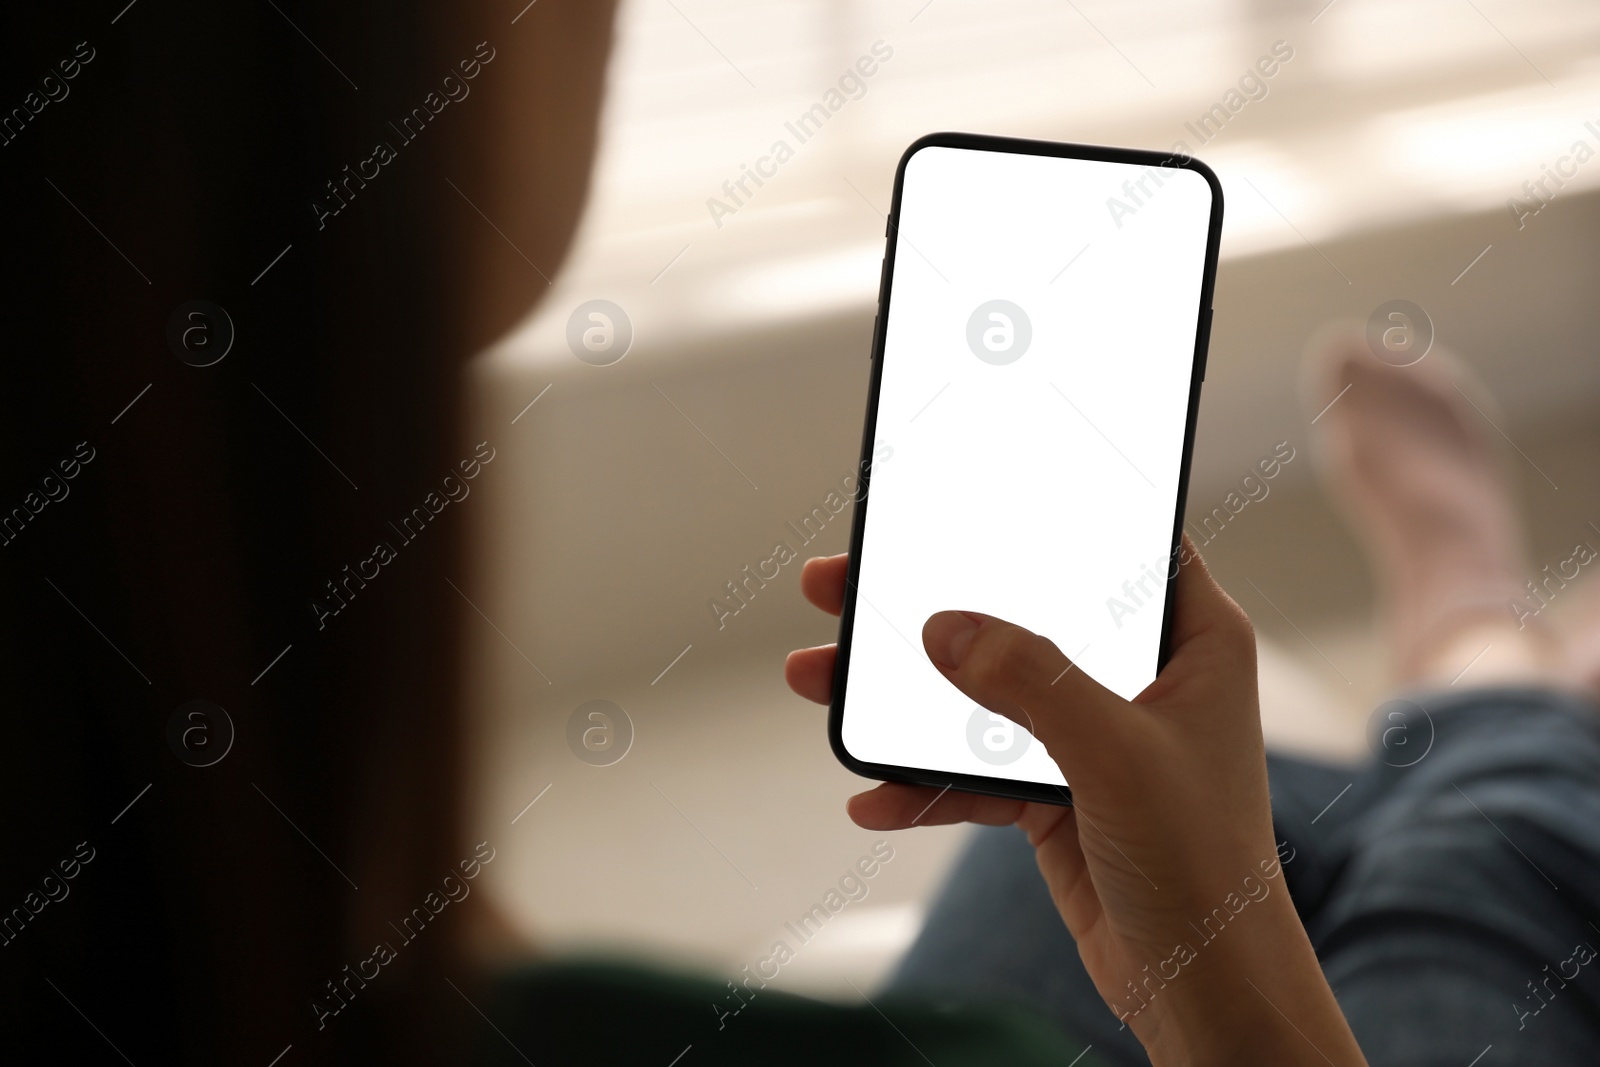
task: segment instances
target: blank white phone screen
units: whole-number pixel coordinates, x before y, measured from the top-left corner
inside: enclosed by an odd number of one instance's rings
[[[890,293],[875,437],[893,450],[872,468],[842,722],[842,740],[850,755],[867,762],[1061,785],[1066,779],[1028,731],[970,701],[934,669],[921,646],[922,624],[935,611],[970,610],[1009,620],[1051,638],[1088,676],[1131,699],[1155,678],[1194,358],[1213,191],[1203,176],[1192,170],[931,145],[916,152],[906,164]]]

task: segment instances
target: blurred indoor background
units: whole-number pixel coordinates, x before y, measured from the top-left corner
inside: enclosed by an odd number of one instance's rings
[[[823,0],[623,0],[595,180],[577,248],[553,280],[539,311],[476,366],[475,435],[497,448],[473,518],[481,544],[468,595],[476,715],[474,824],[525,839],[486,875],[514,927],[546,949],[644,952],[731,973],[758,958],[878,840],[847,821],[844,798],[866,785],[834,763],[821,710],[791,695],[780,674],[787,649],[833,640],[835,624],[802,603],[794,563],[721,624],[713,607],[858,461],[876,290],[895,161],[916,136],[942,128],[1165,149],[1180,141],[1222,176],[1227,219],[1189,505],[1203,515],[1282,441],[1297,450],[1284,472],[1203,551],[1259,630],[1268,738],[1330,754],[1362,751],[1367,717],[1384,690],[1383,651],[1371,625],[1371,585],[1349,535],[1315,485],[1311,418],[1297,391],[1301,352],[1327,322],[1365,319],[1392,298],[1414,301],[1499,398],[1484,414],[1500,433],[1531,524],[1532,574],[1600,537],[1596,267],[1600,254],[1600,163],[1573,147],[1600,148],[1600,6],[1575,0]],[[779,988],[855,998],[905,946],[963,831],[944,827],[894,836],[895,859],[781,974]],[[569,316],[595,298],[623,308],[634,334],[625,358],[604,367],[578,360],[566,341]],[[577,726],[615,730],[608,766],[571,740],[579,706],[599,699],[622,710]],[[845,550],[849,514],[834,519],[806,554]],[[950,507],[983,507],[982,486],[952,486]],[[1272,76],[1240,80],[1277,48]]]

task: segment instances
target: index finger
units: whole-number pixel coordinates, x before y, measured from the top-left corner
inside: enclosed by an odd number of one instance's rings
[[[810,603],[828,613],[837,616],[842,612],[849,557],[847,553],[828,557],[815,557],[807,560],[803,566],[800,581],[802,593]]]

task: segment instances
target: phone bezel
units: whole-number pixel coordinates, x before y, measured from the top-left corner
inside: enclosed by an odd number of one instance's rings
[[[864,761],[847,752],[842,737],[846,677],[850,658],[866,515],[868,508],[891,287],[898,242],[898,221],[907,164],[924,148],[941,147],[1048,156],[1192,170],[1201,175],[1211,188],[1212,200],[1202,278],[1196,312],[1196,339],[1172,531],[1157,667],[1159,673],[1169,659],[1176,566],[1181,540],[1199,399],[1209,342],[1211,313],[1223,215],[1223,192],[1218,178],[1208,166],[1186,154],[954,132],[938,132],[919,138],[907,148],[897,165],[890,212],[887,217],[886,246],[871,351],[872,366],[862,447],[859,483],[852,523],[849,561],[829,716],[829,742],[838,760],[852,772],[871,779],[947,788],[1013,799],[1071,805],[1071,788],[993,776],[930,770]]]

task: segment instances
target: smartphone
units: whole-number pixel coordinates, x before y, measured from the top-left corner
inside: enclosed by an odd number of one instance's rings
[[[941,132],[913,142],[898,164],[887,230],[858,493],[830,716],[830,741],[839,760],[861,776],[1032,800],[1071,803],[1070,782],[1024,727],[974,704],[935,669],[921,646],[922,624],[937,610],[971,610],[1006,619],[1051,638],[1081,670],[1127,699],[1145,689],[1165,663],[1194,428],[1207,348],[1224,197],[1214,172],[1188,155]]]

